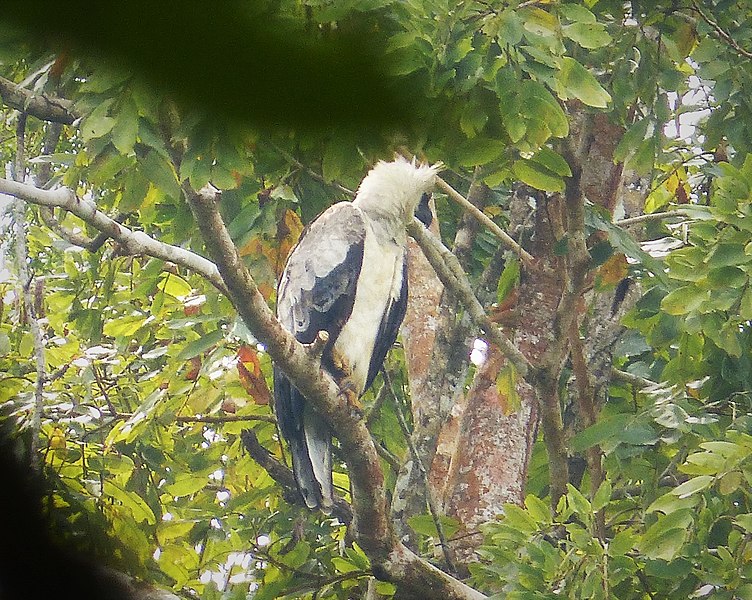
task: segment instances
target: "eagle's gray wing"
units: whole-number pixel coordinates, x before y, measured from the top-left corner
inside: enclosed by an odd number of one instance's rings
[[[320,330],[329,332],[329,341],[323,355],[325,368],[334,342],[353,309],[357,284],[363,260],[365,228],[360,211],[347,202],[333,205],[307,227],[289,257],[278,286],[277,315],[282,324],[302,343],[312,343]],[[281,431],[290,446],[293,462],[293,469],[301,492],[309,508],[321,507],[324,511],[330,510],[332,504],[331,433],[323,419],[312,409],[282,371],[274,367],[275,410]]]

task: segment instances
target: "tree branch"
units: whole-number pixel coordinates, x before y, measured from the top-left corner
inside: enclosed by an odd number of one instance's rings
[[[518,254],[526,265],[534,267],[535,261],[533,257],[486,215],[441,178],[437,178],[437,187],[446,193],[449,197],[460,205],[464,210],[472,215],[477,219],[509,248]]]
[[[620,370],[616,368],[611,368],[611,374],[613,378],[633,386],[639,389],[644,389],[649,387],[653,387],[658,385],[657,383],[637,375]]]
[[[711,27],[718,37],[734,49],[739,54],[747,58],[752,58],[752,52],[749,51],[743,48],[735,41],[731,35],[721,28],[719,24],[703,11],[698,4],[696,0],[691,0],[691,4],[694,9],[707,24]]]
[[[41,120],[71,125],[79,117],[74,113],[72,103],[66,99],[51,97],[45,94],[36,94],[3,77],[0,77],[0,97],[6,105],[19,111],[35,117]]]
[[[253,460],[257,463],[283,488],[285,499],[289,502],[305,507],[304,501],[297,487],[294,476],[292,471],[275,458],[271,454],[259,441],[253,430],[248,429],[241,431],[241,439],[246,450]],[[349,525],[353,519],[352,509],[348,503],[339,496],[335,496],[332,514],[345,524]]]
[[[215,265],[210,261],[190,251],[158,241],[143,232],[132,230],[122,225],[99,210],[93,202],[77,197],[72,190],[62,187],[51,190],[43,190],[30,185],[0,178],[0,192],[37,205],[62,208],[72,213],[119,243],[129,254],[149,256],[167,261],[187,268],[202,276],[223,293],[227,293],[226,287]]]
[[[681,209],[675,209],[677,210],[645,214],[619,220],[614,222],[614,225],[622,227],[649,221],[667,219],[674,217],[682,217],[691,216],[688,212]]]
[[[536,369],[519,350],[500,330],[490,319],[477,299],[464,272],[458,263],[456,258],[434,235],[429,232],[417,218],[413,218],[413,222],[408,225],[408,232],[418,243],[440,279],[450,292],[456,295],[460,299],[471,318],[484,333],[489,341],[499,347],[515,367],[521,377],[528,378],[535,375]]]

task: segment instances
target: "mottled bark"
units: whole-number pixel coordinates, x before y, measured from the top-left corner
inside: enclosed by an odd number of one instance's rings
[[[520,397],[510,397],[500,392],[496,384],[500,370],[509,365],[502,353],[496,348],[490,348],[486,362],[479,369],[467,394],[467,406],[453,445],[454,454],[444,493],[445,511],[462,524],[462,529],[456,537],[453,547],[458,558],[467,563],[471,561],[473,552],[481,540],[478,527],[502,512],[503,503],[521,503],[531,447],[535,437],[536,403]]]
[[[433,466],[442,428],[453,422],[464,403],[463,385],[467,372],[470,338],[470,322],[459,314],[459,302],[444,291],[444,286],[416,243],[411,239],[409,249],[409,289],[408,310],[401,330],[408,368],[413,424],[412,440],[422,463],[428,472],[434,498],[440,498],[436,483],[440,481]],[[408,457],[399,473],[392,502],[392,512],[398,537],[410,546],[415,548],[417,540],[406,522],[410,516],[427,513],[425,489],[420,472],[412,456]],[[438,237],[438,220],[434,219],[431,230]]]

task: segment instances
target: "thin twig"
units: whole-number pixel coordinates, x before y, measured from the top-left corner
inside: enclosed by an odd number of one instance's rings
[[[446,193],[450,198],[456,202],[466,211],[472,215],[477,219],[509,248],[518,254],[527,266],[535,267],[535,259],[510,236],[505,232],[484,213],[471,203],[461,194],[441,178],[437,178],[437,187]]]
[[[311,169],[298,160],[292,155],[274,144],[270,144],[272,148],[288,162],[297,168],[306,171],[311,177],[320,182],[334,187],[353,198],[357,194],[346,187],[335,181],[327,181],[322,175]]]
[[[426,503],[436,529],[447,566],[453,572],[457,572],[454,558],[451,549],[448,544],[447,539],[433,495],[428,476],[427,470],[423,464],[418,451],[414,443],[408,427],[401,410],[400,404],[393,389],[390,375],[385,368],[382,372],[387,390],[392,400],[399,425],[407,444],[417,469],[420,473],[425,492]]]
[[[747,58],[752,58],[752,52],[749,51],[743,48],[734,40],[732,36],[728,33],[714,20],[701,9],[696,0],[691,0],[691,4],[695,10],[700,16],[715,32],[719,38],[720,38],[740,54]]]
[[[275,416],[270,415],[190,415],[186,416],[174,416],[175,422],[184,424],[193,423],[221,424],[222,423],[237,422],[258,421],[272,423],[276,422]],[[126,413],[117,413],[116,417],[119,419],[130,419],[133,415]]]
[[[245,429],[240,436],[244,447],[254,461],[258,464],[283,488],[286,499],[299,505],[304,505],[303,499],[299,491],[292,471],[272,455],[259,441],[253,430]],[[353,518],[352,508],[341,496],[335,496],[332,512],[342,523],[349,525]]]
[[[676,210],[645,214],[619,220],[615,221],[614,225],[622,227],[649,221],[668,219],[674,217],[687,217],[692,215],[687,211],[680,209]]]
[[[657,383],[637,375],[632,374],[612,367],[611,372],[613,378],[631,385],[639,389],[642,389],[659,385]]]

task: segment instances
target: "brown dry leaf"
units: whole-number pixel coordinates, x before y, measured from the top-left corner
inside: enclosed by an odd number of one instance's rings
[[[276,240],[267,241],[255,236],[239,249],[239,254],[243,257],[252,255],[265,257],[271,266],[275,276],[279,276],[285,264],[287,257],[302,233],[303,225],[298,214],[287,208],[277,225]]]
[[[241,383],[246,391],[258,405],[269,405],[271,396],[263,374],[257,352],[252,347],[243,344],[238,350],[237,354],[239,359],[237,365],[238,372]]]
[[[686,172],[682,167],[673,172],[664,183],[669,192],[674,195],[675,201],[678,204],[685,204],[689,202],[691,192],[691,188],[688,182]]]
[[[626,255],[622,253],[618,253],[613,255],[604,263],[600,267],[598,271],[598,280],[599,286],[614,286],[628,276],[629,271],[627,259]]]
[[[184,376],[186,380],[193,381],[197,379],[201,366],[201,358],[197,356],[189,359],[188,363],[190,367],[188,371]]]
[[[279,242],[276,259],[271,261],[274,266],[275,273],[279,275],[283,268],[286,260],[293,247],[297,242],[303,230],[303,224],[296,212],[286,209],[281,220],[279,221],[277,229],[277,238]]]

